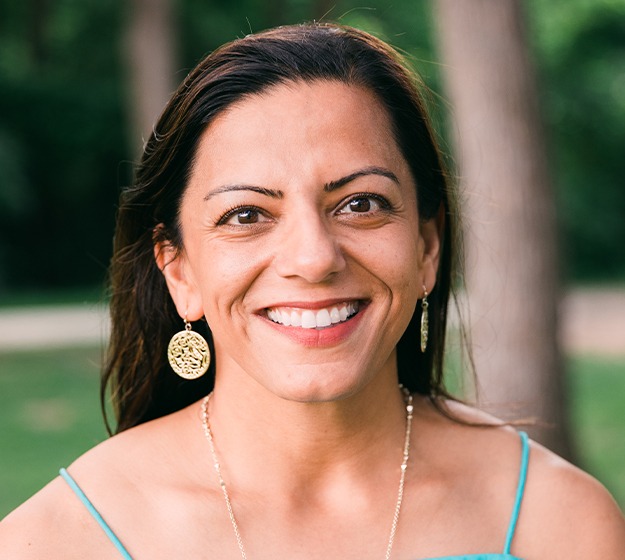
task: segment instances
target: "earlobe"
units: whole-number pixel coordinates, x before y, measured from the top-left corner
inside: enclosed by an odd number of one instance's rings
[[[154,254],[155,260],[165,279],[170,294],[180,316],[191,321],[199,320],[203,315],[202,302],[200,292],[196,284],[184,250],[174,247],[170,241],[164,240],[154,240]]]

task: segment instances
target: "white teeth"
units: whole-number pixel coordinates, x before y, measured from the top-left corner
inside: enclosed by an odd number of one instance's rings
[[[327,327],[345,321],[358,312],[359,308],[358,302],[351,302],[314,311],[309,309],[283,308],[267,308],[267,317],[272,321],[287,326],[300,327],[310,329]]]
[[[291,325],[297,327],[301,326],[301,315],[296,311],[292,311],[291,314],[290,318],[291,322]]]
[[[281,318],[280,322],[286,326],[290,326],[291,324],[291,313],[285,310],[282,310],[280,314]]]
[[[341,306],[340,310],[339,308],[339,313],[340,319],[341,321],[345,321],[347,319],[348,315],[347,306]]]
[[[316,313],[316,327],[324,327],[328,326],[332,324],[330,314],[327,309],[322,309]]]
[[[316,323],[316,316],[312,311],[308,310],[303,310],[301,317],[301,324],[302,328],[316,328],[317,324]]]

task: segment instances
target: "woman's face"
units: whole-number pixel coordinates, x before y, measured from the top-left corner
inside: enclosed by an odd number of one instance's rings
[[[392,135],[389,118],[377,98],[367,90],[330,81],[278,85],[233,105],[216,119],[204,133],[181,207],[183,252],[166,267],[168,248],[164,247],[159,261],[180,314],[194,321],[204,315],[214,336],[218,384],[229,377],[291,400],[309,402],[339,399],[354,393],[378,375],[396,379],[394,347],[410,320],[425,285],[430,292],[434,283],[438,257],[438,235],[435,221],[419,224],[414,179]]]

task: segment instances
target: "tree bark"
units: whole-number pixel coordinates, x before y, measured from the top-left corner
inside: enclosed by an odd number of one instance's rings
[[[572,452],[566,418],[563,363],[558,340],[558,307],[560,299],[555,200],[549,174],[534,71],[527,46],[521,2],[514,0],[436,0],[440,46],[447,89],[453,109],[452,122],[465,210],[466,278],[474,356],[478,381],[478,404],[504,419],[534,417],[538,422],[528,430],[534,438],[569,459]]]
[[[128,81],[128,102],[133,144],[140,148],[151,132],[154,124],[172,93],[176,84],[174,79],[176,54],[175,41],[174,0],[130,0],[127,5],[127,24],[124,48]]]

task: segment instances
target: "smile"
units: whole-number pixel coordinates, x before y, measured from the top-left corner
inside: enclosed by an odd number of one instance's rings
[[[360,306],[358,301],[347,302],[315,310],[287,307],[282,307],[268,308],[266,312],[268,317],[272,322],[286,326],[297,327],[308,329],[320,329],[329,327],[336,324],[343,323],[358,313]]]

